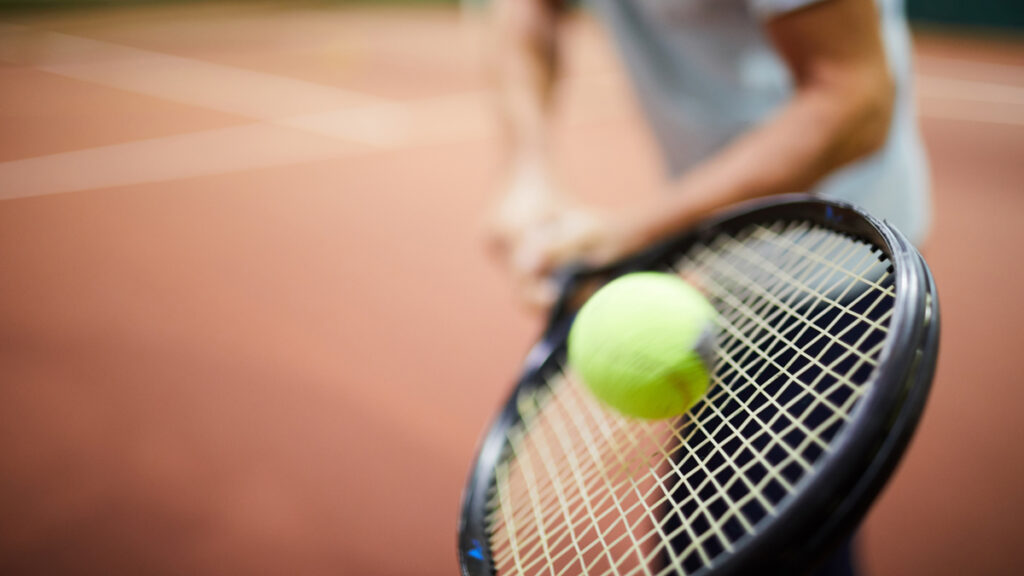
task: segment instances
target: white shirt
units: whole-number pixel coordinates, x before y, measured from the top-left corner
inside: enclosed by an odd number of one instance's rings
[[[672,176],[678,175],[765,119],[791,97],[794,87],[787,68],[763,33],[763,20],[822,0],[587,0],[613,33]],[[919,245],[928,233],[931,211],[928,169],[919,134],[911,89],[911,55],[910,38],[901,0],[876,0],[888,65],[896,86],[896,101],[886,144],[876,153],[831,174],[812,191],[858,205],[874,215],[886,219]]]

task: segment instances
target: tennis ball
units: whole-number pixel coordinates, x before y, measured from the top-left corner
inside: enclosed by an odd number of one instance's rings
[[[668,418],[687,412],[706,392],[709,384],[715,310],[699,291],[676,275],[656,272],[642,272],[621,276],[601,288],[583,305],[573,323],[568,339],[568,361],[571,369],[588,389],[603,403],[625,415],[648,419]]]

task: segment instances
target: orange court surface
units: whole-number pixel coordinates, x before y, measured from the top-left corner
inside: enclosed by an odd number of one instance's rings
[[[479,226],[497,184],[499,151],[477,24],[454,7],[202,4],[0,14],[0,574],[248,574],[455,575],[458,501],[478,438],[511,384],[541,321],[517,307],[507,277],[486,257]],[[936,223],[925,253],[939,284],[944,323],[938,373],[924,420],[905,460],[870,514],[859,542],[866,575],[1007,575],[1024,573],[1024,450],[1024,382],[1017,356],[1024,353],[1024,264],[1024,40],[921,32],[917,36],[917,92],[936,196]],[[555,128],[556,163],[568,191],[610,209],[653,195],[660,178],[657,154],[604,30],[583,15],[568,23],[567,72]]]

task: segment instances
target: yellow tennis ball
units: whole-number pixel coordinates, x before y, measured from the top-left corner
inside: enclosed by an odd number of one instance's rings
[[[580,309],[568,336],[568,360],[570,367],[589,390],[606,405],[628,416],[650,419],[668,418],[686,412],[705,394],[709,385],[715,311],[699,291],[676,275],[656,272],[640,272],[619,277],[598,290]]]

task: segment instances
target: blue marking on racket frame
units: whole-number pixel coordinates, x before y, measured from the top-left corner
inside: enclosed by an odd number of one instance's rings
[[[480,544],[477,539],[472,540],[473,548],[466,553],[470,556],[483,561],[483,553]]]
[[[826,219],[830,222],[840,222],[844,219],[842,213],[836,213],[832,206],[826,206],[825,211]]]

